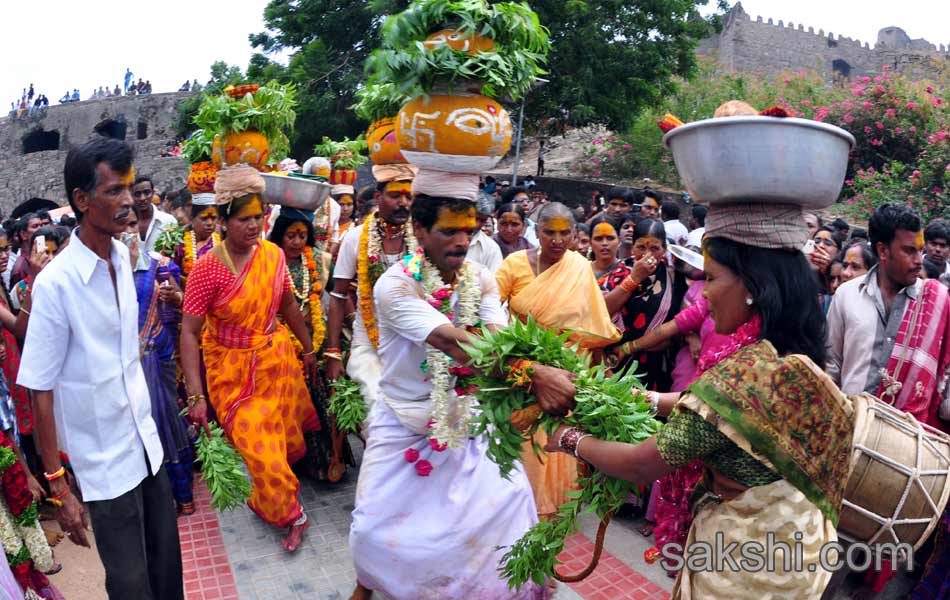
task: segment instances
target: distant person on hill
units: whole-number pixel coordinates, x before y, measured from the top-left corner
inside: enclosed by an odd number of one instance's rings
[[[544,139],[539,142],[539,147],[537,163],[537,176],[543,176],[545,171],[545,160],[546,152]]]
[[[123,89],[126,94],[129,92],[130,85],[133,75],[128,67],[124,76],[124,85]]]

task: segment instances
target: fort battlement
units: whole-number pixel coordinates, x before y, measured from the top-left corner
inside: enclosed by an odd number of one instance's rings
[[[135,152],[135,167],[138,174],[151,176],[157,189],[168,190],[183,186],[187,179],[188,165],[182,158],[161,155],[175,143],[177,133],[174,128],[179,102],[188,97],[189,93],[167,93],[133,96],[113,97],[52,106],[34,114],[11,115],[0,119],[0,208],[5,216],[15,206],[32,197],[47,198],[65,205],[66,199],[63,184],[63,165],[69,149],[88,140],[95,133],[129,141]]]
[[[913,78],[928,78],[950,68],[950,45],[932,43],[923,39],[912,39],[900,27],[888,27],[879,31],[877,40],[873,46],[867,42],[804,25],[758,16],[754,19],[745,12],[740,1],[725,16],[722,32],[701,42],[698,49],[699,54],[714,55],[725,68],[736,71],[759,72],[769,73],[786,69],[814,69],[830,80],[836,77],[849,79],[879,73],[884,66],[895,72],[904,73]]]

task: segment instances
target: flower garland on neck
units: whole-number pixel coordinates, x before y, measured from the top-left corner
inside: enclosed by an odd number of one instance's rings
[[[379,347],[379,334],[374,312],[373,299],[373,287],[378,279],[385,271],[387,267],[384,260],[383,237],[382,229],[386,223],[375,212],[366,217],[361,234],[357,262],[358,302],[365,330],[374,349]],[[414,254],[418,249],[418,244],[412,232],[410,222],[401,225],[401,235],[404,241],[405,250],[407,254]]]
[[[37,586],[42,587],[50,585],[42,573],[53,568],[54,564],[51,550],[38,520],[38,510],[29,487],[25,472],[17,457],[10,440],[0,433],[0,479],[2,483],[3,501],[0,505],[0,539],[9,564],[16,580],[24,590],[36,592]]]
[[[297,288],[292,273],[290,279],[292,292],[302,313],[309,302],[312,333],[312,342],[314,351],[319,351],[322,346],[325,335],[325,326],[323,321],[322,306],[320,298],[322,287],[313,248],[306,246],[301,256],[304,267],[301,271],[301,289]],[[293,341],[298,353],[302,353],[303,347],[301,342],[292,336]]]
[[[458,273],[455,286],[445,284],[437,268],[425,259],[424,252],[421,248],[404,258],[404,272],[422,285],[425,300],[452,321],[454,326],[466,328],[478,325],[482,293],[474,270],[467,261]],[[432,414],[429,434],[430,440],[435,441],[433,448],[439,450],[461,448],[468,437],[472,403],[470,396],[457,395],[458,401],[451,407],[451,392],[454,388],[454,378],[451,365],[451,358],[431,345],[427,345],[425,369],[432,386],[430,397]],[[456,311],[452,307],[453,288],[457,295]]]
[[[184,233],[183,246],[182,275],[187,276],[192,269],[197,259],[197,238],[193,230],[189,230]],[[221,243],[220,235],[215,231],[211,235],[212,248]]]

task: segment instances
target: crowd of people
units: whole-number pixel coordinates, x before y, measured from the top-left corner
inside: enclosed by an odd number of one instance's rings
[[[27,116],[31,117],[45,110],[49,105],[49,101],[44,94],[36,94],[32,82],[28,88],[24,88],[20,98],[11,102],[11,107],[10,116],[19,117]]]
[[[611,476],[637,482],[643,493],[629,502],[643,513],[659,549],[685,545],[718,530],[740,541],[761,535],[756,523],[791,518],[797,530],[816,532],[805,546],[806,562],[815,561],[821,543],[834,540],[850,434],[845,395],[874,394],[934,428],[949,428],[948,374],[950,370],[950,224],[939,219],[927,224],[903,204],[882,204],[863,228],[808,212],[752,205],[737,210],[682,204],[657,190],[618,188],[586,200],[485,178],[448,197],[436,196],[410,164],[375,167],[376,183],[358,190],[339,185],[316,212],[263,204],[264,181],[254,169],[236,166],[218,171],[215,194],[157,190],[148,175],[135,175],[131,148],[119,140],[98,138],[69,150],[63,178],[73,216],[30,211],[6,222],[0,236],[2,371],[0,375],[0,445],[11,451],[7,468],[23,471],[0,498],[0,524],[33,503],[58,520],[70,541],[88,546],[85,518],[91,519],[110,597],[183,598],[176,517],[194,513],[195,438],[215,421],[244,459],[253,484],[248,505],[261,519],[286,533],[280,545],[289,553],[298,550],[311,524],[299,500],[300,478],[335,482],[354,461],[349,442],[336,431],[328,410],[332,384],[346,375],[358,384],[370,415],[360,430],[365,444],[350,541],[358,578],[355,596],[417,597],[437,580],[440,597],[546,597],[547,583],[509,592],[497,574],[499,547],[510,545],[538,520],[551,517],[576,487],[578,459]],[[462,437],[449,452],[430,439],[437,383],[422,369],[439,355],[466,362],[461,346],[476,322],[491,329],[530,317],[613,370],[635,368],[658,418],[666,423],[657,436],[638,446],[603,441],[566,427],[523,448],[521,466],[506,480],[486,458],[484,437]],[[827,572],[703,574],[685,569],[676,581],[675,597],[721,597],[723,586],[742,585],[765,596],[779,584],[805,598],[832,594],[840,583]],[[18,539],[2,540],[12,575],[29,597],[61,598],[47,576],[59,570],[38,520],[19,521]],[[551,366],[507,365],[528,378],[542,410],[562,416],[574,405],[571,376]],[[938,526],[928,566],[916,573],[919,597],[947,585],[948,517]],[[801,404],[798,413],[735,410],[742,394]],[[732,381],[765,381],[791,369],[799,380],[797,388],[736,387]],[[795,445],[818,417],[825,423],[821,444]],[[777,465],[825,464],[803,481]],[[162,240],[172,227],[184,228],[180,243],[170,249]],[[893,570],[868,574],[871,589],[880,590]],[[432,296],[430,277],[440,277],[446,297]],[[756,512],[738,527],[728,511]],[[318,173],[325,159],[312,158],[303,171]]]

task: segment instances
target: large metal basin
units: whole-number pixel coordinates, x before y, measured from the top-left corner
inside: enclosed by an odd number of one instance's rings
[[[326,183],[307,178],[294,177],[262,173],[261,175],[265,181],[265,190],[263,196],[264,202],[310,211],[315,211],[323,205],[330,193],[332,187]]]
[[[835,126],[805,119],[752,116],[739,116],[708,119],[676,127],[663,137],[664,145],[671,150],[678,171],[686,189],[695,202],[710,203],[766,202],[798,205],[808,208],[824,208],[835,202],[841,191],[854,138],[849,132]]]

